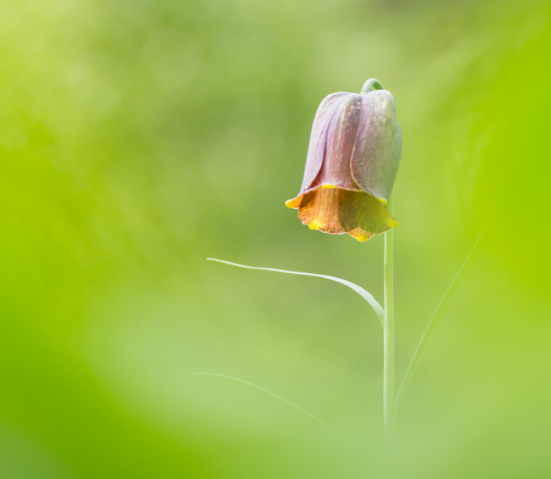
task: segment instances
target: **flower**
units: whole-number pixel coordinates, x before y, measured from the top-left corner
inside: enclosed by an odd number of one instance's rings
[[[396,117],[394,97],[377,80],[371,79],[366,82],[360,94],[341,92],[330,94],[320,104],[313,123],[302,186],[298,196],[286,202],[287,207],[299,210],[299,218],[312,229],[331,234],[348,234],[360,241],[366,241],[375,234],[382,233],[398,225],[387,209],[388,203],[400,160],[402,144],[401,130]]]

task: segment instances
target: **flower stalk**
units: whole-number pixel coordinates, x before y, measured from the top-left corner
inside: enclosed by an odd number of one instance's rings
[[[349,281],[332,276],[242,265],[212,258],[207,259],[243,268],[323,278],[346,285],[362,296],[372,308],[383,326],[383,412],[385,437],[389,454],[388,458],[392,459],[392,448],[396,434],[396,405],[403,395],[420,361],[427,344],[441,320],[458,278],[477,245],[478,239],[438,306],[425,331],[396,394],[395,389],[394,261],[394,228],[399,226],[392,216],[391,193],[400,160],[402,143],[400,126],[397,122],[393,96],[375,79],[368,79],[359,94],[340,92],[329,95],[322,102],[315,116],[307,157],[303,182],[298,195],[286,202],[287,207],[299,210],[298,217],[312,229],[331,234],[347,234],[362,242],[377,234],[384,233],[384,309],[368,291]],[[305,413],[331,430],[325,423],[304,410],[286,400],[252,384],[233,377],[210,373],[211,375],[229,378],[248,384],[271,394]]]
[[[390,230],[384,233],[385,237],[384,242],[384,322],[383,326],[384,332],[384,353],[383,390],[384,425],[387,444],[391,443],[394,436],[395,424],[395,382],[394,345],[395,341],[394,326],[394,289],[393,266],[394,243],[393,230]]]

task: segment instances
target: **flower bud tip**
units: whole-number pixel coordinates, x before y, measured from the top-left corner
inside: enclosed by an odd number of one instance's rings
[[[312,221],[312,222],[308,224],[309,228],[312,230],[318,230],[324,225],[317,221]]]
[[[286,206],[291,209],[294,209],[299,207],[302,200],[302,195],[299,195],[298,197],[288,200],[285,203]]]
[[[360,228],[357,228],[347,233],[350,235],[350,236],[361,242],[364,242],[371,238],[373,235],[372,233],[368,233],[368,232]]]

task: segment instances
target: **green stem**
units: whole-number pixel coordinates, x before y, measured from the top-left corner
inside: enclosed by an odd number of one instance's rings
[[[361,94],[366,94],[374,90],[380,90],[384,89],[381,83],[377,80],[373,78],[368,80],[367,80],[363,86],[361,92]]]
[[[394,395],[395,379],[394,350],[394,295],[393,272],[393,229],[385,233],[384,264],[384,368],[383,400],[385,436],[388,444],[393,439],[395,424],[395,399]]]

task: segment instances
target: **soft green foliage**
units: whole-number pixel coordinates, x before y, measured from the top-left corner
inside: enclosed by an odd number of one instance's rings
[[[330,427],[322,421],[303,409],[287,400],[279,396],[274,393],[260,387],[244,380],[225,375],[223,375],[212,373],[205,373],[197,372],[191,374],[199,375],[203,375],[223,378],[228,379],[242,383],[255,388],[274,397],[295,408],[305,414],[319,423],[333,433],[338,437],[339,437],[337,433]]]
[[[397,379],[401,378],[429,319],[482,229],[486,230],[399,409],[395,468],[388,477],[415,479],[545,478],[551,475],[548,453],[551,352],[549,222],[551,38],[548,1],[404,1],[101,0],[3,0],[0,10],[0,395],[0,475],[11,478],[123,478],[318,479],[382,477],[381,326],[370,320],[362,299],[329,282],[243,271],[205,262],[207,256],[347,278],[382,300],[382,236],[364,243],[308,231],[283,204],[300,186],[312,119],[321,98],[334,91],[358,91],[366,78],[377,77],[394,95],[405,143],[394,191],[395,247]],[[301,412],[241,383],[190,375],[198,371],[243,378],[298,405],[336,430],[343,442]]]
[[[242,268],[249,269],[269,271],[297,275],[312,276],[331,280],[347,286],[359,294],[363,298],[366,300],[376,314],[382,325],[384,321],[384,310],[371,294],[363,288],[349,281],[343,279],[330,276],[310,273],[289,271],[277,269],[242,265],[212,258],[207,258],[208,260],[222,263]]]
[[[401,401],[416,371],[419,366],[427,348],[431,340],[439,326],[460,284],[459,279],[463,270],[468,262],[480,240],[482,233],[481,234],[449,286],[445,292],[435,311],[430,318],[406,370],[397,392],[395,402],[397,406]]]

